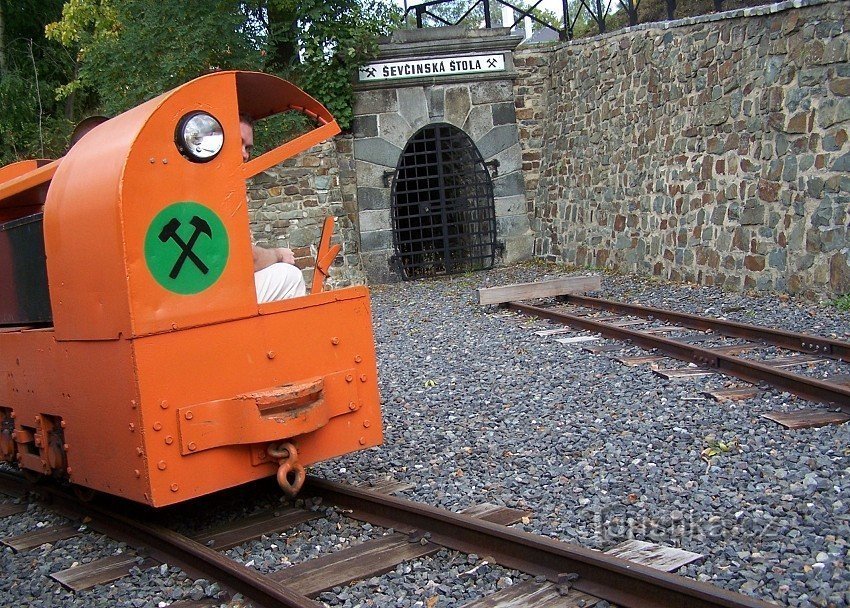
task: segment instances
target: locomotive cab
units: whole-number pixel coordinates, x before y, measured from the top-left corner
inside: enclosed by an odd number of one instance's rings
[[[283,488],[293,494],[303,480],[303,466],[381,443],[381,426],[375,357],[368,292],[363,286],[322,292],[322,278],[335,253],[327,229],[319,248],[312,294],[258,305],[255,291],[245,183],[249,178],[339,132],[337,124],[323,106],[286,81],[261,73],[219,72],[196,79],[97,126],[58,161],[0,168],[0,260],[5,260],[0,342],[0,457],[26,468],[67,478],[73,483],[160,507],[276,473]],[[239,114],[259,119],[295,109],[316,121],[318,127],[245,163],[242,158]],[[21,286],[38,273],[22,269],[41,268],[41,295]],[[43,251],[26,251],[19,242],[35,243],[43,237]],[[30,226],[26,236],[15,222]]]

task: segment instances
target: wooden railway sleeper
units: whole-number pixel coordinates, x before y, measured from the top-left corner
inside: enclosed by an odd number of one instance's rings
[[[306,478],[306,472],[303,466],[298,460],[298,455],[297,450],[293,444],[289,442],[283,442],[275,446],[274,444],[270,444],[267,449],[268,455],[279,462],[279,466],[277,474],[277,482],[286,495],[291,498],[295,497],[302,487]],[[290,473],[294,477],[290,482]]]

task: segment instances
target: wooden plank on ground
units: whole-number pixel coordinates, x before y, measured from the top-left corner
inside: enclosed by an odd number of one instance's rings
[[[127,575],[134,566],[142,570],[158,565],[159,561],[152,558],[146,558],[141,563],[137,562],[138,556],[134,555],[125,554],[111,556],[56,572],[49,576],[64,586],[74,591],[81,591],[102,584],[114,581]]]
[[[532,512],[486,503],[481,503],[470,507],[463,510],[463,514],[469,516],[478,518],[493,523],[506,526],[519,522],[524,517],[530,516]]]
[[[0,518],[5,517],[26,511],[26,507],[23,505],[11,504],[7,504],[3,503],[5,504],[0,504]]]
[[[778,368],[788,368],[800,365],[813,365],[826,363],[828,360],[816,355],[798,354],[797,355],[783,356],[776,357],[763,360],[762,363]]]
[[[651,322],[645,319],[621,319],[622,320],[606,321],[605,322],[616,327],[626,327],[646,324]]]
[[[562,344],[571,344],[587,342],[596,341],[603,339],[603,337],[599,335],[594,336],[579,336],[568,338],[559,338],[555,341]]]
[[[677,368],[673,369],[656,369],[652,370],[655,374],[667,379],[694,378],[712,375],[716,372],[706,370],[701,368]]]
[[[227,526],[210,531],[200,533],[194,537],[195,541],[219,551],[225,550],[262,536],[291,528],[301,523],[320,517],[319,513],[300,509],[292,508],[275,511],[267,511],[240,521],[234,526]]]
[[[644,541],[634,540],[628,540],[608,550],[606,554],[668,572],[672,572],[684,565],[703,558],[703,555],[672,547],[668,547]]]
[[[668,359],[668,357],[656,355],[649,355],[645,356],[621,357],[614,360],[628,366],[634,366],[643,365],[648,363],[652,363]]]
[[[223,605],[223,601],[209,598],[198,600],[184,600],[177,602],[168,605],[168,608],[216,608]]]
[[[759,395],[760,391],[757,387],[754,386],[750,387],[743,387],[727,389],[722,389],[711,391],[704,391],[703,394],[719,402],[730,401],[737,401],[755,397]]]
[[[318,558],[312,559],[271,574],[270,578],[292,588],[296,592],[310,597],[339,585],[344,585],[351,581],[381,575],[391,570],[401,562],[431,555],[440,550],[441,546],[427,541],[423,544],[418,541],[414,542],[405,534],[393,533]]]
[[[586,276],[584,277],[569,277],[547,281],[511,285],[489,288],[478,289],[478,303],[482,305],[503,303],[507,302],[550,297],[568,294],[584,293],[601,289],[601,276]]]
[[[762,415],[762,417],[773,421],[790,429],[817,428],[831,424],[843,424],[850,420],[850,416],[842,412],[819,408],[810,408],[791,412],[785,412],[773,411]]]
[[[295,591],[308,596],[314,596],[328,589],[357,580],[379,575],[389,571],[401,562],[431,555],[440,550],[441,546],[423,539],[417,539],[401,533],[393,533],[285,569],[271,575],[274,580],[293,587]],[[464,509],[463,514],[490,522],[505,525],[516,523],[530,512],[484,503]]]
[[[40,529],[4,539],[1,542],[16,551],[21,551],[40,546],[46,543],[53,543],[57,541],[77,536],[79,533],[76,527],[68,526],[54,526]]]
[[[394,480],[378,480],[364,483],[360,485],[368,490],[390,495],[415,487],[414,484],[406,482],[401,482]]]
[[[541,583],[531,580],[526,580],[485,597],[463,605],[464,608],[589,608],[596,605],[600,600],[583,592],[571,589],[562,596],[559,591],[557,585],[548,581]]]
[[[543,337],[567,333],[571,333],[574,329],[567,327],[553,329],[547,330],[534,331],[535,335]]]
[[[584,351],[593,354],[600,354],[606,352],[620,351],[627,346],[621,342],[618,342],[613,344],[606,344],[590,346],[586,346],[581,349]]]
[[[734,345],[713,347],[706,347],[711,351],[719,354],[734,355],[764,348],[765,345],[751,344]]]

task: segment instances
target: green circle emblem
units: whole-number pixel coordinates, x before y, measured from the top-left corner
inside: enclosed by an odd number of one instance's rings
[[[221,275],[226,265],[229,252],[229,239],[223,223],[213,210],[196,202],[179,202],[170,205],[157,214],[148,228],[145,240],[145,259],[149,270],[158,283],[170,291],[181,294],[196,294],[213,285]]]

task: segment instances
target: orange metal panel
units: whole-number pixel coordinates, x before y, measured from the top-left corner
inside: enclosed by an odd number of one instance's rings
[[[146,451],[151,463],[151,488],[153,504],[160,506],[276,473],[276,465],[257,458],[257,452],[265,453],[265,445],[244,445],[241,439],[220,428],[214,432],[217,442],[228,436],[237,444],[183,454],[190,438],[182,433],[194,425],[186,426],[185,415],[197,405],[220,401],[246,410],[229,415],[201,416],[210,427],[219,427],[254,415],[258,407],[252,400],[235,400],[235,396],[318,377],[324,378],[324,399],[330,418],[325,426],[294,438],[300,460],[304,465],[379,444],[382,438],[375,354],[367,289],[351,288],[263,305],[264,314],[247,319],[138,338],[135,342]],[[276,439],[272,433],[253,437],[258,440],[285,439],[310,428],[294,429],[281,425]],[[214,469],[215,477],[205,474]]]
[[[0,404],[14,410],[16,430],[22,427],[39,427],[35,417],[45,414],[61,417],[66,425],[64,429],[68,465],[72,482],[143,502],[147,491],[147,466],[140,432],[141,416],[134,378],[133,360],[130,343],[126,341],[88,342],[58,342],[52,330],[26,331],[0,332]],[[40,460],[32,467],[41,473]]]
[[[16,219],[39,211],[44,202],[50,182],[60,162],[40,159],[21,161],[0,167],[0,222]]]

